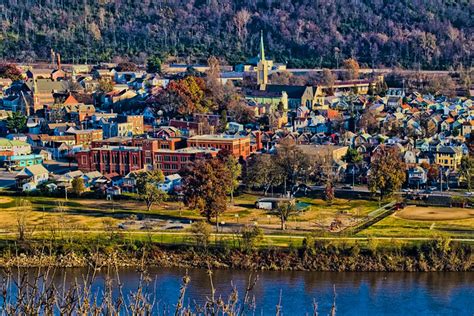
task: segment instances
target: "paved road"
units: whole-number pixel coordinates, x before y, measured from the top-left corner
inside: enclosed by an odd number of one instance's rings
[[[1,168],[0,171],[0,189],[4,188],[8,188],[15,185],[15,177],[17,173],[18,172],[11,171],[7,171],[3,168]]]
[[[424,237],[357,237],[359,236],[351,237],[341,237],[335,236],[333,237],[312,237],[317,240],[359,240],[363,241],[371,239],[378,240],[384,240],[393,241],[397,240],[406,241],[425,241],[436,240],[436,238]],[[130,234],[136,234],[138,235],[143,234],[155,236],[163,235],[180,236],[189,236],[192,234],[188,232],[164,231],[154,231],[150,232],[144,231],[135,231],[119,230],[119,231]],[[307,237],[306,235],[295,235],[275,234],[270,235],[264,235],[265,238],[272,239],[293,239],[301,240]],[[55,233],[63,232],[61,233],[89,234],[108,233],[104,230],[67,230],[63,231],[55,231]],[[239,237],[239,234],[231,233],[212,233],[210,237]],[[474,242],[474,238],[450,238],[451,241],[470,242]],[[16,232],[2,232],[0,235],[16,235]],[[44,231],[36,231],[33,235],[49,232],[46,230]]]

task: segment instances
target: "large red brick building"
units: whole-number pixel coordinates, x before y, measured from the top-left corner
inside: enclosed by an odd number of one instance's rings
[[[164,148],[168,145],[158,140],[144,140],[137,146],[108,145],[100,147],[96,147],[76,153],[76,158],[79,170],[87,172],[92,171],[98,171],[104,174],[116,173],[123,176],[132,171],[140,170],[146,167],[151,167],[161,169],[165,175],[175,173],[181,170],[188,164],[194,160],[209,157],[216,156],[218,150],[212,149],[182,148],[178,149]]]

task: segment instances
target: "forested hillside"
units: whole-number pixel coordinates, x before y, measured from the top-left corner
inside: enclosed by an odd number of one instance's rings
[[[351,56],[357,58],[362,65],[418,67],[437,69],[445,68],[462,63],[466,66],[472,64],[474,48],[474,6],[471,0],[267,0],[233,1],[229,0],[5,0],[0,2],[1,29],[0,38],[0,57],[22,61],[49,59],[51,47],[61,53],[63,60],[76,62],[113,60],[117,56],[128,56],[138,62],[151,55],[173,55],[190,57],[194,61],[204,60],[210,55],[221,56],[233,65],[257,54],[259,31],[264,30],[267,51],[267,55],[280,62],[288,62],[290,67],[304,67],[337,66],[345,58]]]

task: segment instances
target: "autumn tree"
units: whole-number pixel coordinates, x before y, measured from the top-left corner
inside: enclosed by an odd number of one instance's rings
[[[185,204],[200,211],[201,215],[205,217],[209,223],[213,217],[216,222],[216,229],[218,229],[219,221],[219,216],[227,210],[226,196],[230,189],[230,184],[227,167],[220,159],[213,158],[211,159],[203,159],[195,161],[189,169],[185,173],[183,182],[184,192],[183,190]]]
[[[429,181],[432,183],[436,182],[439,178],[440,173],[439,170],[439,166],[435,164],[434,165],[430,165],[427,171],[428,182]]]
[[[428,92],[435,95],[444,95],[450,97],[454,97],[456,94],[456,85],[453,79],[448,75],[444,75],[442,76],[434,76],[429,79],[428,87],[427,88],[427,92]]]
[[[154,103],[158,109],[164,110],[170,116],[180,115],[185,116],[189,116],[195,113],[204,113],[210,110],[216,109],[215,105],[209,96],[205,81],[201,78],[192,76],[188,76],[183,79],[176,80],[172,80],[165,89],[159,90],[156,95],[152,96],[152,103]]]
[[[359,72],[360,68],[358,63],[355,59],[351,58],[348,59],[344,60],[343,65],[343,66],[345,70],[344,76],[345,74],[345,79],[351,80],[358,79],[359,77]]]
[[[333,182],[327,181],[324,192],[324,200],[330,205],[331,205],[335,197],[335,190]]]
[[[228,102],[227,109],[227,113],[237,122],[241,124],[245,124],[250,123],[255,121],[255,112],[247,103],[243,98],[236,98]]]
[[[228,185],[230,197],[230,202],[233,203],[234,201],[234,191],[238,188],[239,182],[238,180],[242,173],[242,167],[239,162],[231,153],[227,151],[222,154],[223,150],[218,153],[220,154],[219,158],[225,166],[227,172],[227,176],[229,183]]]
[[[251,18],[251,14],[248,10],[244,8],[244,9],[237,11],[233,19],[234,24],[237,30],[237,34],[239,38],[241,43],[244,43],[247,36],[247,25],[249,21]]]
[[[290,81],[293,76],[290,72],[286,71],[281,71],[272,74],[270,80],[272,84],[287,85],[291,84],[290,83]]]
[[[224,87],[220,79],[221,75],[220,61],[214,56],[208,57],[208,64],[209,68],[206,75],[206,88],[211,99],[213,103],[217,105],[219,109],[224,109],[224,101],[225,95]]]
[[[362,157],[359,152],[355,149],[353,148],[349,148],[343,158],[345,162],[346,162],[350,164],[356,164],[361,162],[362,161]]]
[[[22,78],[22,73],[20,69],[14,64],[8,63],[0,63],[0,78],[7,78],[13,80],[11,81],[21,80]]]
[[[84,192],[86,188],[85,189],[84,179],[81,177],[77,177],[72,180],[72,191],[75,195],[79,196],[83,194]]]
[[[161,170],[155,169],[151,171],[143,171],[136,174],[136,186],[138,197],[146,203],[147,211],[150,211],[153,204],[157,203],[161,203],[166,197],[166,193],[159,189],[157,185],[164,180],[164,176]]]
[[[389,147],[381,145],[372,157],[372,161],[370,168],[368,180],[369,182],[369,190],[374,193],[378,190],[380,191],[380,198],[382,199],[399,190],[405,181],[406,177],[406,171],[405,164],[402,160],[399,151],[394,147]]]
[[[466,155],[462,157],[461,161],[460,168],[459,167],[460,174],[464,179],[466,182],[466,184],[468,191],[471,191],[472,185],[471,186],[474,167],[474,159]]]
[[[295,185],[299,176],[305,174],[310,168],[310,161],[308,156],[299,149],[296,145],[295,141],[289,138],[284,138],[286,139],[281,140],[277,147],[276,162],[280,167],[282,171],[282,175],[284,178],[284,192],[286,193],[287,184]]]
[[[380,128],[378,119],[378,115],[376,112],[369,109],[366,109],[359,119],[359,127],[369,134],[373,134],[379,132]]]
[[[247,163],[247,168],[246,173],[245,182],[248,187],[252,187],[263,188],[265,196],[268,193],[269,189],[280,185],[283,183],[284,179],[280,165],[275,162],[275,157],[268,154],[260,154],[248,158]]]
[[[209,245],[211,234],[211,226],[205,222],[203,221],[197,221],[193,223],[192,224],[189,230],[191,234],[192,239],[193,239],[198,247],[206,247]]]
[[[116,66],[117,71],[128,72],[134,72],[138,70],[138,66],[135,63],[131,62],[121,62]]]
[[[104,93],[104,94],[112,91],[113,89],[113,84],[110,80],[100,79],[99,79],[98,83],[98,87],[97,91],[100,93]]]
[[[297,214],[298,210],[295,204],[296,203],[289,202],[285,202],[279,204],[275,211],[275,214],[279,217],[281,226],[281,230],[286,230],[286,224],[290,217]]]
[[[336,79],[335,75],[329,69],[325,68],[322,73],[321,82],[324,86],[328,87],[329,91],[329,94],[332,95],[333,93],[334,84]]]

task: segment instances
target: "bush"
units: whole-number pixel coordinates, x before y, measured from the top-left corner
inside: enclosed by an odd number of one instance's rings
[[[247,226],[242,229],[241,234],[241,243],[243,250],[247,250],[246,251],[254,249],[257,245],[263,238],[263,232],[260,228],[256,226],[250,227]]]
[[[207,247],[209,244],[211,233],[211,226],[203,221],[196,221],[191,225],[190,229],[191,235],[192,233],[192,238],[197,246],[202,247]]]

